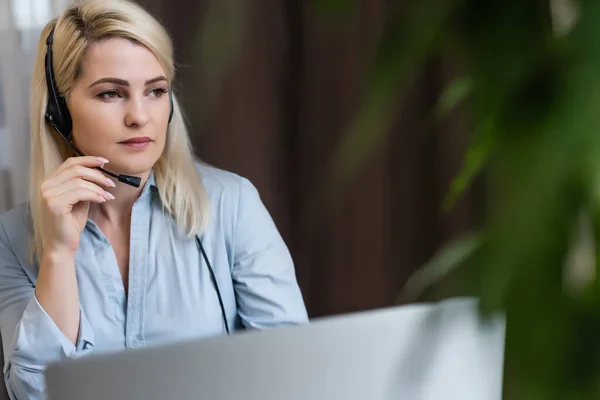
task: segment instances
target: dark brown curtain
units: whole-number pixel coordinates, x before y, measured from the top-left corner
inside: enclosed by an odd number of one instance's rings
[[[443,85],[451,76],[451,66],[432,59],[399,103],[397,117],[388,137],[368,163],[353,180],[336,213],[328,212],[308,224],[303,213],[352,119],[362,105],[365,77],[389,10],[385,0],[361,0],[358,8],[344,18],[330,19],[314,8],[311,1],[291,0],[254,1],[243,10],[243,38],[237,53],[216,90],[205,73],[206,61],[198,57],[198,33],[207,22],[207,10],[217,1],[165,0],[140,1],[164,23],[174,39],[179,70],[180,95],[190,122],[192,139],[198,156],[209,163],[245,176],[256,185],[294,256],[298,277],[311,317],[361,310],[391,305],[410,274],[427,260],[444,241],[468,230],[475,222],[477,203],[472,193],[468,193],[450,213],[442,213],[440,205],[451,179],[461,168],[467,128],[463,118],[455,114],[440,125],[432,125],[429,112]],[[227,38],[215,46],[227,46]]]

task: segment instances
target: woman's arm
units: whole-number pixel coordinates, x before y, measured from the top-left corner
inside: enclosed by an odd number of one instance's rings
[[[256,188],[245,178],[241,178],[237,215],[234,230],[234,263],[232,273],[239,314],[244,325],[249,328],[262,328],[304,323],[308,321],[307,313],[301,292],[297,282],[294,265],[289,251],[262,201]]]
[[[40,264],[40,268],[35,291],[35,296],[40,305],[48,314],[57,326],[74,345],[76,343],[79,331],[79,303],[78,288],[75,270],[74,254],[58,251],[45,251]]]
[[[93,347],[93,332],[87,319],[77,304],[77,325],[78,337],[76,343],[64,334],[40,303],[35,293],[35,286],[16,257],[11,240],[17,240],[8,236],[5,226],[0,221],[0,327],[5,359],[4,377],[10,399],[36,400],[45,398],[44,369],[49,363],[73,356],[77,353]],[[58,292],[60,275],[56,274],[53,278]],[[28,238],[18,238],[18,240],[25,240]]]

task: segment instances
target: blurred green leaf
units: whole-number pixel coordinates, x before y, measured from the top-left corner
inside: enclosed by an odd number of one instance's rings
[[[321,181],[317,183],[315,193],[303,212],[308,225],[319,223],[323,213],[329,217],[336,214],[340,203],[346,194],[350,185],[356,178],[363,167],[371,160],[378,149],[385,144],[395,113],[395,104],[406,92],[407,87],[414,80],[427,57],[437,50],[437,46],[453,9],[460,0],[422,0],[418,2],[409,2],[392,16],[392,22],[386,27],[368,76],[365,99],[357,114],[351,122],[332,158]]]
[[[428,288],[434,285],[449,274],[464,264],[481,246],[483,242],[483,236],[479,233],[472,233],[446,244],[423,266],[416,271],[408,280],[398,300],[400,302],[414,301]]]
[[[461,77],[453,80],[442,94],[435,109],[434,113],[437,119],[443,118],[449,112],[462,102],[472,93],[474,83],[471,77]]]
[[[199,66],[202,74],[198,74],[201,84],[202,94],[197,100],[201,105],[197,111],[204,118],[211,113],[214,105],[218,98],[224,82],[236,59],[241,53],[249,18],[246,2],[239,0],[221,1],[217,0],[207,2],[206,14],[202,18],[202,22],[192,43],[196,50],[192,52],[195,56],[193,64]]]
[[[452,208],[461,195],[465,192],[475,178],[482,170],[488,161],[491,152],[493,147],[493,137],[490,131],[485,129],[485,124],[480,130],[476,136],[478,140],[469,146],[466,153],[463,168],[455,178],[451,182],[449,192],[442,202],[442,206],[443,210],[448,211]]]

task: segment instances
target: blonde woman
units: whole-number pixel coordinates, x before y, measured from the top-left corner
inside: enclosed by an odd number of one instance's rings
[[[44,399],[43,371],[49,362],[105,351],[118,351],[188,338],[222,334],[242,328],[262,328],[307,322],[307,315],[290,254],[252,183],[240,176],[201,164],[194,159],[178,103],[170,88],[174,75],[172,42],[162,26],[139,6],[125,0],[89,0],[71,8],[46,26],[40,37],[31,88],[31,180],[30,201],[0,216],[0,325],[5,357],[4,377],[11,399]]]

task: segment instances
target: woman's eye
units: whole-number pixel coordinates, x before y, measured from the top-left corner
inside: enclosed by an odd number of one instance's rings
[[[120,94],[116,91],[107,91],[100,94],[98,96],[104,99],[114,99],[118,97],[119,95]]]
[[[154,89],[149,92],[152,97],[156,97],[157,98],[167,93],[167,89],[161,88],[156,88],[158,89]]]

